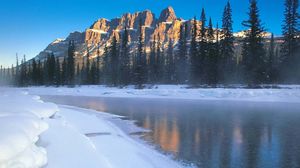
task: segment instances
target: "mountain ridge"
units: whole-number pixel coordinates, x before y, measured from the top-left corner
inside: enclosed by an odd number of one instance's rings
[[[66,39],[56,39],[47,46],[45,50],[42,51],[35,57],[42,60],[46,59],[49,53],[53,53],[57,57],[62,58],[67,55],[68,43],[70,40],[74,41],[76,48],[76,52],[75,52],[77,60],[83,57],[87,54],[87,46],[89,49],[89,53],[92,58],[96,56],[98,47],[99,46],[100,50],[100,54],[103,54],[105,45],[109,45],[112,38],[114,36],[119,40],[125,27],[127,28],[129,35],[129,42],[136,42],[138,39],[139,31],[138,29],[139,23],[141,20],[144,33],[145,44],[148,48],[152,40],[160,38],[159,39],[163,46],[167,46],[168,41],[172,40],[175,45],[179,38],[180,27],[183,23],[187,24],[188,33],[187,38],[190,39],[191,35],[191,27],[193,23],[194,19],[184,20],[176,16],[174,9],[170,6],[162,10],[158,18],[156,17],[154,13],[147,9],[146,10],[133,13],[124,13],[121,17],[111,18],[113,19],[100,18],[93,22],[94,23],[85,30],[86,31],[81,32],[77,31],[70,33]],[[242,38],[245,32],[246,31],[242,31],[234,34],[237,38]],[[201,22],[197,20],[197,25],[200,29],[201,25]],[[266,33],[266,37],[271,34]]]

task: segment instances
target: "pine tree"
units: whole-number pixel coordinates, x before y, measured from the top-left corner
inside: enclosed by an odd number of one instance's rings
[[[206,80],[208,85],[214,86],[217,84],[218,72],[218,62],[217,47],[218,43],[213,41],[215,40],[213,26],[211,18],[210,18],[209,22],[207,38],[207,58],[205,59],[207,62],[205,68]]]
[[[284,38],[284,43],[282,44],[281,57],[281,77],[283,81],[283,82],[287,82],[291,83],[299,82],[300,76],[300,72],[299,68],[300,64],[300,58],[299,54],[300,50],[300,40],[299,42],[300,36],[299,17],[300,17],[298,9],[299,7],[299,0],[285,0],[285,7],[284,16],[285,18],[283,22],[282,31]]]
[[[100,44],[98,44],[97,52],[96,67],[97,70],[96,75],[96,83],[99,84],[100,80],[100,72],[101,74],[100,65],[100,59],[101,61],[100,52]]]
[[[112,44],[111,44],[109,53],[111,58],[111,64],[112,68],[111,75],[111,82],[112,86],[117,86],[119,82],[118,80],[119,78],[119,51],[118,42],[115,35],[114,35],[112,40]]]
[[[21,66],[21,86],[27,86],[28,84],[27,68],[27,66],[26,55],[24,55],[23,58]]]
[[[156,73],[157,73],[156,70],[157,70],[156,67],[156,62],[157,64],[156,59],[156,36],[154,36],[153,40],[150,45],[150,51],[148,67],[148,81],[152,84],[156,82],[157,81],[156,78],[157,80]]]
[[[103,76],[103,83],[107,85],[109,85],[111,81],[111,59],[109,55],[109,51],[107,50],[109,50],[107,45],[105,45],[103,57],[103,64],[102,68]]]
[[[38,85],[43,85],[44,83],[43,68],[41,61],[40,59],[38,62],[37,72],[38,70],[37,75],[38,73]]]
[[[199,41],[198,48],[199,46],[199,72],[198,70],[199,76],[199,80],[201,84],[203,84],[207,83],[206,79],[207,73],[205,70],[205,67],[207,67],[207,59],[206,61],[207,55],[207,43],[206,38],[207,40],[206,33],[207,32],[206,25],[206,16],[204,8],[203,7],[200,18],[201,23],[201,27]]]
[[[252,87],[258,84],[262,84],[265,80],[266,75],[265,62],[264,57],[265,59],[265,54],[262,35],[264,29],[261,24],[261,22],[259,18],[259,11],[257,5],[257,1],[255,0],[251,0],[250,2],[250,6],[248,16],[249,14],[249,19],[243,22],[243,25],[247,28],[249,28],[249,30],[246,34],[246,36],[244,40],[242,52],[243,62],[243,69],[244,73],[245,81],[248,86]]]
[[[15,80],[15,84],[16,86],[20,86],[20,76],[19,61],[18,54],[16,54],[16,71]]]
[[[47,58],[44,60],[43,65],[43,69],[44,83],[45,85],[49,85],[50,84],[49,80],[50,82],[49,77],[49,68],[50,54],[48,54]]]
[[[94,60],[93,59],[92,64],[90,70],[90,84],[96,84],[97,82],[96,78],[98,77],[96,76],[97,72],[96,61]]]
[[[48,83],[51,85],[55,83],[54,81],[55,75],[55,57],[53,53],[51,53],[48,58],[47,61],[47,68],[48,76],[47,74],[48,78]]]
[[[15,72],[15,68],[13,64],[11,66],[11,79],[10,84],[13,85],[15,84],[15,74],[16,76]]]
[[[161,41],[160,35],[158,33],[158,38],[156,46],[156,52],[155,67],[154,71],[155,77],[155,83],[160,83],[162,79],[163,75],[163,53],[162,51],[163,47]]]
[[[187,23],[183,23],[180,27],[180,31],[178,43],[178,50],[176,54],[176,82],[177,84],[181,84],[186,83],[187,77],[187,56],[186,31],[188,31],[184,28],[186,27],[185,24]]]
[[[142,20],[140,20],[139,23],[139,30],[138,47],[137,56],[136,60],[135,75],[135,81],[136,87],[137,89],[141,89],[143,88],[143,84],[145,84],[146,76],[146,56],[145,52],[144,37],[144,30],[142,24]]]
[[[175,79],[175,63],[173,51],[173,41],[170,39],[169,39],[167,51],[166,62],[166,82],[170,84],[173,84]]]
[[[4,79],[3,71],[2,66],[1,64],[0,69],[0,85],[3,85]]]
[[[85,60],[86,57],[82,57],[82,62],[81,71],[80,75],[81,73],[81,78],[80,76],[81,80],[81,84],[83,84],[83,85],[88,83],[86,83],[87,79],[86,73],[87,75],[86,71]]]
[[[37,85],[38,83],[38,77],[39,77],[37,64],[34,58],[32,61],[32,79],[33,85]]]
[[[191,69],[190,67],[191,73],[190,80],[193,85],[200,83],[200,77],[199,79],[200,74],[199,69],[200,71],[200,62],[198,50],[198,45],[197,41],[198,33],[197,20],[195,16],[194,18],[192,28],[192,32],[190,48],[190,61]]]
[[[76,84],[80,85],[81,83],[81,72],[79,63],[77,63],[76,70]]]
[[[59,58],[56,58],[55,65],[55,70],[54,79],[54,83],[57,87],[58,86],[61,84],[61,70]]]
[[[92,76],[90,74],[90,68],[91,70],[90,61],[90,53],[88,45],[86,51],[87,52],[86,57],[86,64],[84,74],[85,72],[85,78],[84,80],[85,84],[91,84]]]
[[[68,56],[66,62],[67,67],[66,72],[66,81],[68,85],[73,86],[74,84],[75,65],[75,59],[74,61],[75,53],[75,46],[74,41],[70,41],[69,43],[68,52]]]
[[[220,63],[219,72],[222,82],[226,84],[235,82],[236,74],[235,70],[236,64],[234,58],[234,43],[233,28],[232,11],[231,6],[229,0],[228,2],[224,9],[222,21],[222,32],[220,44],[220,49],[221,59]]]
[[[64,56],[64,59],[62,65],[62,71],[61,80],[61,84],[64,85],[68,84],[69,80],[68,82],[68,75],[67,77],[68,71],[68,65],[67,60]]]
[[[126,85],[130,84],[130,54],[129,41],[128,37],[129,37],[127,28],[125,26],[124,32],[122,37],[121,48],[120,65],[121,63],[120,74],[120,81],[122,86],[126,86]]]
[[[278,79],[278,70],[277,59],[275,55],[275,49],[274,34],[271,35],[269,50],[268,48],[268,56],[266,68],[267,68],[267,83],[274,84]]]

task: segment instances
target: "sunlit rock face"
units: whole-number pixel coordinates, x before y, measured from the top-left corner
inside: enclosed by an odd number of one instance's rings
[[[169,7],[165,9],[161,12],[159,19],[159,22],[168,22],[170,23],[177,19],[174,9],[171,7]]]
[[[187,41],[190,42],[192,31],[192,27],[195,22],[194,19],[186,20],[177,17],[173,8],[168,6],[166,9],[162,10],[158,18],[149,10],[133,13],[125,13],[120,17],[109,20],[104,18],[101,18],[97,20],[88,28],[83,32],[73,32],[65,39],[57,39],[48,45],[37,57],[38,59],[43,60],[51,53],[62,60],[67,54],[69,41],[74,41],[76,48],[76,61],[79,62],[87,55],[87,49],[89,50],[90,58],[96,57],[99,52],[101,56],[104,52],[104,47],[110,45],[114,35],[119,42],[123,35],[125,27],[126,27],[128,31],[131,50],[136,50],[137,46],[138,38],[140,34],[140,22],[142,27],[142,32],[146,48],[148,48],[146,51],[150,51],[149,47],[152,41],[159,41],[163,47],[167,47],[170,40],[175,46],[180,36],[180,27],[182,26],[186,28]],[[199,33],[201,26],[201,22],[196,19],[196,25]],[[246,33],[245,32],[241,32],[234,35],[238,38]],[[223,37],[219,34],[219,38]],[[220,33],[223,31],[219,30]]]
[[[178,41],[179,37],[180,26],[186,23],[190,29],[191,21],[186,21],[177,18],[174,10],[172,7],[168,7],[160,12],[159,18],[156,18],[155,14],[148,10],[143,11],[134,13],[125,13],[120,17],[109,20],[104,18],[99,19],[83,32],[73,32],[65,39],[56,40],[47,46],[47,48],[38,55],[37,58],[42,59],[46,58],[49,53],[54,53],[54,55],[61,58],[65,57],[67,53],[68,43],[71,39],[75,42],[76,46],[76,58],[83,58],[86,54],[87,46],[89,49],[91,58],[95,57],[97,53],[96,50],[100,47],[100,54],[103,53],[104,47],[110,44],[114,35],[118,41],[121,39],[124,32],[125,27],[127,28],[129,36],[130,44],[134,50],[140,34],[140,22],[142,26],[142,32],[145,42],[146,47],[149,47],[151,41],[155,39],[166,44],[163,46],[167,46],[168,41],[171,40],[175,43]]]

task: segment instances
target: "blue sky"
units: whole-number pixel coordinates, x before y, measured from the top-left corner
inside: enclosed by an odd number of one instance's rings
[[[208,16],[212,17],[214,23],[220,22],[224,6],[228,0],[87,0],[1,0],[0,5],[0,64],[7,66],[15,63],[15,54],[18,53],[21,55],[26,54],[27,58],[31,58],[35,56],[51,42],[57,38],[65,38],[70,32],[77,31],[83,31],[88,27],[96,20],[103,17],[109,19],[120,16],[124,13],[129,12],[141,11],[147,9],[149,9],[155,13],[157,18],[161,10],[171,5],[175,10],[177,16],[187,19],[191,18],[196,15],[199,18],[202,6],[204,7]],[[258,0],[261,13],[261,18],[267,30],[273,32],[277,35],[281,34],[281,27],[283,16],[284,0]],[[231,0],[233,11],[234,27],[234,31],[242,30],[241,22],[247,18],[248,4],[249,0]]]

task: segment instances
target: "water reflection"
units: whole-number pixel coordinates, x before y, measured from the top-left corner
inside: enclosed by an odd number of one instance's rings
[[[116,114],[126,116],[130,119],[138,121],[137,125],[153,131],[144,135],[144,139],[155,144],[164,151],[172,153],[176,159],[182,160],[188,163],[193,163],[199,167],[210,168],[254,168],[258,167],[269,168],[293,168],[300,167],[300,104],[279,103],[275,104],[269,103],[258,103],[210,101],[174,100],[133,99],[115,98],[69,97],[47,96],[43,99],[59,103],[95,109],[101,111],[105,111]]]

